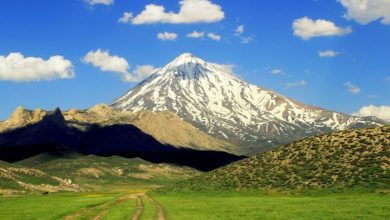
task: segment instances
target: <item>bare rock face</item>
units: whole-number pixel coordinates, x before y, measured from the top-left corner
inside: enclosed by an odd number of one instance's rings
[[[1,122],[0,123],[0,132],[2,132],[13,129],[18,128],[25,126],[29,124],[33,124],[41,120],[46,114],[47,116],[47,112],[41,109],[37,109],[33,111],[29,110],[26,109],[20,106],[13,112],[13,113],[10,118],[5,121]]]
[[[93,107],[87,110],[88,113],[90,113],[98,115],[105,117],[109,117],[115,114],[115,112],[113,108],[105,104],[98,104]]]

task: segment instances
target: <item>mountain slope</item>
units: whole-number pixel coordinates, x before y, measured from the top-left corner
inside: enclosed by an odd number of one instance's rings
[[[99,104],[89,109],[83,110],[72,109],[62,113],[65,119],[65,123],[70,126],[78,129],[85,130],[92,124],[104,126],[119,124],[130,124],[136,126],[144,132],[152,136],[161,143],[179,148],[185,148],[197,150],[205,150],[222,151],[239,154],[238,148],[232,144],[212,137],[201,131],[189,123],[182,120],[173,113],[166,111],[160,112],[142,111],[136,112],[116,111],[111,107],[104,104]],[[18,107],[8,120],[0,122],[0,133],[40,122],[50,112],[39,109],[32,111]]]
[[[390,185],[390,125],[381,127],[350,130],[332,133],[300,140],[287,145],[229,165],[177,185],[175,189],[194,189],[198,190],[207,189],[251,190],[256,189],[294,189],[346,187],[382,188],[389,189]]]
[[[102,156],[120,155],[126,157],[139,157],[155,163],[174,163],[193,167],[202,170],[210,170],[227,164],[242,158],[225,152],[205,149],[199,150],[188,148],[184,146],[176,147],[161,143],[152,136],[144,132],[135,126],[124,121],[123,123],[101,124],[74,122],[67,122],[59,109],[52,112],[48,112],[41,120],[36,123],[28,123],[23,127],[10,130],[0,133],[0,160],[4,160],[10,162],[18,161],[41,153],[50,152],[56,152],[65,150],[72,151],[84,154],[92,154]]]
[[[191,123],[205,132],[223,140],[227,140],[239,147],[241,153],[249,154],[262,151],[299,138],[329,131],[385,124],[384,122],[374,118],[361,118],[326,110],[303,104],[268,90],[246,83],[227,71],[223,66],[205,61],[190,54],[186,53],[181,55],[161,69],[116,100],[112,105],[116,109],[124,111],[134,111],[149,110],[155,112],[168,110],[175,113],[186,121]]]
[[[214,138],[199,130],[189,123],[182,120],[174,114],[168,111],[157,112],[145,111],[134,112],[116,111],[111,107],[104,104],[99,104],[87,110],[70,110],[63,113],[66,120],[70,125],[80,123],[98,124],[104,126],[116,124],[130,124],[134,125],[146,133],[157,139],[160,143],[177,147],[183,147],[198,150],[206,150],[223,151],[238,154],[239,152],[237,147],[225,141]]]
[[[112,191],[116,187],[133,187],[151,185],[155,185],[171,183],[186,179],[199,173],[199,171],[186,167],[178,166],[167,164],[154,164],[138,158],[129,159],[117,156],[107,157],[100,157],[92,155],[85,156],[80,154],[69,152],[59,152],[55,153],[45,153],[14,163],[10,163],[0,162],[0,195],[15,194],[20,194],[24,192],[47,192],[70,191],[81,191],[100,190],[104,187]]]

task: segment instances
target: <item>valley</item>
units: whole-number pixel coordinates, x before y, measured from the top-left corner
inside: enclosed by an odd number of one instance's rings
[[[14,197],[0,197],[0,207],[2,219],[67,219],[140,219],[145,220],[162,219],[250,219],[325,219],[368,219],[378,220],[387,219],[390,215],[388,208],[390,204],[388,192],[359,190],[310,192],[299,194],[289,194],[253,191],[249,192],[221,191],[211,192],[195,192],[191,191],[183,192],[148,192],[144,189],[130,189],[126,187],[118,191],[102,191],[79,193],[58,193],[47,195],[38,195],[34,194]]]
[[[0,220],[390,220],[390,0],[238,0],[0,0]]]
[[[74,152],[54,152],[41,154],[13,163],[1,162],[0,190],[0,210],[2,219],[160,219],[319,219],[385,219],[390,217],[390,213],[387,207],[390,205],[388,169],[389,148],[388,144],[390,132],[387,126],[383,127],[350,130],[304,139],[283,147],[248,158],[210,172],[202,172],[192,168],[170,164],[156,164],[136,158],[124,158],[119,156],[103,157],[92,155],[84,155]],[[311,165],[307,161],[303,163],[310,167],[304,170],[293,164],[310,157],[299,152],[308,152],[319,157],[318,163]],[[290,161],[288,175],[280,176],[280,170],[286,162],[278,161],[281,159]],[[342,143],[354,145],[354,148],[346,148],[341,152]],[[295,152],[284,155],[283,151],[287,151],[295,147]],[[326,152],[338,154],[337,158],[327,156]],[[298,178],[305,172],[305,182]],[[325,152],[320,143],[329,148]],[[328,172],[341,178],[334,179]],[[264,164],[258,164],[259,157]],[[369,158],[370,166],[366,163]],[[330,166],[327,170],[323,166]]]
[[[67,220],[86,219],[130,219],[134,220],[155,219],[159,220],[174,219],[349,219],[390,219],[390,190],[390,124],[378,118],[353,116],[304,104],[269,90],[247,83],[217,64],[205,61],[185,52],[154,73],[111,104],[100,104],[84,109],[53,110],[17,108],[8,119],[0,122],[0,219],[63,219]]]

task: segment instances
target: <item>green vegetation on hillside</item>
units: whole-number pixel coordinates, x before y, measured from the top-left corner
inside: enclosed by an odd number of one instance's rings
[[[136,158],[130,159],[117,156],[105,157],[100,157],[92,155],[85,156],[75,153],[44,153],[16,163],[0,163],[0,195],[8,195],[32,192],[45,192],[74,191],[98,191],[111,190],[127,188],[154,188],[160,185],[167,185],[191,177],[199,172],[190,168],[177,166],[166,164],[155,164]]]
[[[295,189],[348,188],[354,187],[363,188],[377,188],[388,189],[390,185],[390,126],[342,131],[304,139],[235,163],[189,180],[176,185],[173,189],[177,190],[188,189],[198,190],[211,189],[229,189],[242,190],[265,189]]]

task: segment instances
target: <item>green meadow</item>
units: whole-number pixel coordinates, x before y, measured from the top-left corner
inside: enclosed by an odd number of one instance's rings
[[[301,219],[358,219],[381,220],[390,219],[390,197],[388,193],[368,192],[342,192],[336,193],[328,192],[316,194],[312,193],[293,195],[277,193],[247,192],[149,192],[131,190],[126,192],[62,193],[47,195],[28,195],[17,197],[0,197],[0,219],[131,219],[170,219],[174,220],[193,219],[205,220],[222,219],[278,219],[282,220]],[[161,205],[161,211],[156,205]]]

